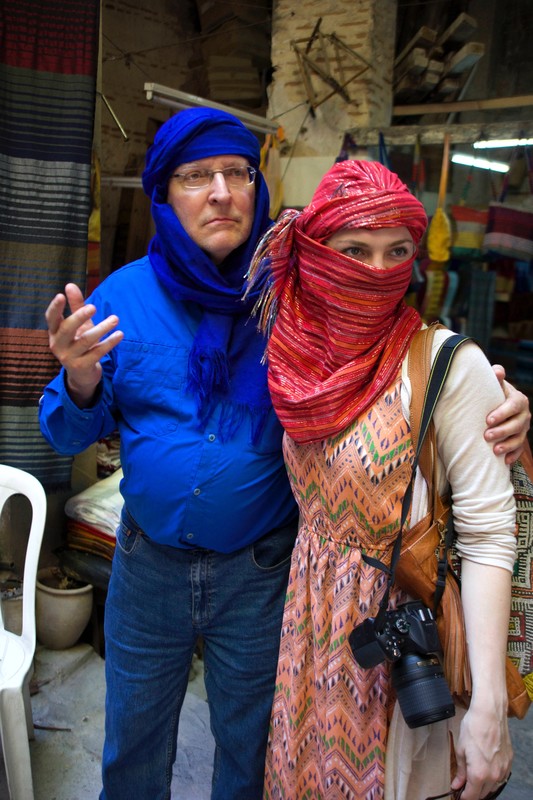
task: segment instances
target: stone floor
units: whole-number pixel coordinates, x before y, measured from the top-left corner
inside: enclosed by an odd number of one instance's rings
[[[64,651],[51,651],[39,646],[36,653],[34,682],[38,690],[32,697],[33,716],[36,725],[35,738],[30,744],[36,800],[97,800],[100,789],[100,762],[103,739],[104,707],[104,662],[90,645],[82,644]],[[172,788],[172,800],[209,800],[213,747],[209,724],[201,661],[196,661],[184,705],[178,742],[178,755],[174,769]],[[511,781],[500,797],[504,800],[533,800],[533,710],[524,721],[511,720],[515,759]],[[7,800],[8,795],[2,759],[0,754],[0,800]]]
[[[101,753],[103,741],[105,684],[103,660],[89,644],[82,644],[64,651],[51,651],[39,646],[36,653],[34,683],[39,690],[31,697],[35,727],[35,740],[30,743],[35,800],[97,800],[101,786],[100,779]],[[213,749],[213,742],[210,730],[201,663],[195,662],[195,678],[190,681],[180,722],[177,759],[173,771],[172,800],[209,800]],[[0,800],[7,800],[8,794],[3,762],[0,753]]]

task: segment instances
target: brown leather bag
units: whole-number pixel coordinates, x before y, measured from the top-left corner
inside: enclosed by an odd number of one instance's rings
[[[395,582],[411,595],[423,601],[429,608],[433,608],[439,556],[444,545],[444,536],[451,519],[450,499],[440,497],[436,488],[436,442],[434,426],[431,421],[420,456],[420,467],[428,486],[430,508],[427,515],[408,531],[404,532],[401,553],[395,572]],[[449,565],[442,598],[436,610],[437,625],[444,655],[443,667],[450,690],[460,702],[467,703],[472,687],[467,652],[467,645],[459,582],[453,571],[450,553],[446,553]],[[435,331],[440,325],[433,325],[421,331],[414,337],[409,354],[409,375],[412,387],[412,397],[410,413],[412,438],[415,448],[418,441],[423,402],[431,366],[431,347]],[[508,715],[523,718],[528,710],[530,702],[523,680],[515,665],[507,657],[506,674],[508,697]]]

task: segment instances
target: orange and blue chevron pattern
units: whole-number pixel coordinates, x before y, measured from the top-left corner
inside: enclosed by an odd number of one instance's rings
[[[388,723],[394,701],[389,684],[389,669],[384,663],[366,671],[356,664],[347,639],[354,626],[375,613],[385,588],[385,574],[362,560],[363,552],[388,563],[398,530],[402,499],[411,473],[412,450],[410,429],[402,414],[399,376],[375,405],[334,439],[302,446],[285,437],[285,456],[294,492],[300,507],[302,524],[294,551],[282,629],[277,680],[266,767],[265,800],[375,800],[384,796],[384,778]],[[392,605],[405,600],[398,591],[393,593]]]

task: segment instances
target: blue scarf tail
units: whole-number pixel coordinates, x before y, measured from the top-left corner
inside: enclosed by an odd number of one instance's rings
[[[254,445],[260,440],[271,406],[267,383],[267,367],[261,362],[266,342],[248,317],[263,287],[259,285],[243,299],[245,277],[257,242],[270,225],[268,188],[261,172],[257,173],[255,210],[251,233],[247,241],[228,256],[221,267],[215,265],[187,234],[171,207],[166,201],[166,183],[172,171],[179,163],[219,154],[244,155],[253,167],[259,168],[259,146],[257,138],[230,115],[209,109],[190,109],[176,115],[162,126],[147,157],[147,164],[143,177],[143,185],[152,202],[152,214],[157,232],[149,246],[148,255],[156,275],[174,300],[197,303],[204,311],[189,356],[186,390],[196,398],[199,428],[205,430],[215,411],[219,407],[218,433],[222,440],[229,440],[246,420],[250,420],[251,440]]]

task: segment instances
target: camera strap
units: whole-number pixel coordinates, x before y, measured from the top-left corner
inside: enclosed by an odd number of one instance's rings
[[[389,567],[377,559],[363,555],[363,559],[370,565],[378,568],[387,574],[387,585],[375,619],[375,627],[378,632],[382,629],[389,603],[390,595],[394,582],[396,568],[401,552],[403,530],[411,504],[415,477],[421,453],[435,409],[449,371],[452,359],[460,346],[471,339],[461,334],[454,334],[441,345],[431,367],[422,407],[419,436],[413,461],[411,476],[402,503],[400,523],[400,530],[393,547],[391,562]],[[439,559],[433,609],[435,613],[444,592],[448,563],[447,555],[453,541],[453,530],[451,514]]]

